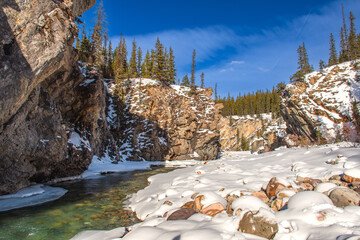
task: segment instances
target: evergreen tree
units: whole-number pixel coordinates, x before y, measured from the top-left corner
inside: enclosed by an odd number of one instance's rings
[[[330,56],[328,62],[328,66],[332,66],[333,65],[338,64],[338,57],[335,44],[335,42],[332,32],[330,35]]]
[[[138,67],[137,58],[137,45],[135,39],[134,40],[132,43],[132,50],[130,59],[129,64],[129,75],[131,78],[135,78],[138,77],[138,72],[137,65]]]
[[[326,63],[322,60],[319,61],[319,67],[321,73],[325,67],[326,69]]]
[[[113,62],[114,67],[113,68],[114,70],[115,80],[117,83],[121,82],[128,76],[127,71],[128,73],[127,62],[127,54],[126,43],[125,39],[121,35],[118,47],[115,49],[114,64]]]
[[[107,70],[108,76],[109,78],[113,78],[114,77],[113,60],[113,54],[112,45],[111,41],[109,41],[109,45],[107,53],[108,53],[108,59]]]
[[[155,59],[154,74],[155,78],[165,84],[168,84],[166,76],[166,59],[163,45],[160,41],[158,37],[155,46]]]
[[[185,75],[182,80],[181,85],[184,86],[190,86],[190,82],[188,76],[189,75]]]
[[[151,58],[150,65],[151,66],[150,69],[151,69],[150,72],[152,78],[155,78],[156,58],[155,50],[153,48],[151,51],[150,60]]]
[[[84,33],[81,40],[79,52],[79,58],[78,56],[79,61],[85,62],[89,62],[90,58],[91,50],[91,44],[85,33]]]
[[[175,58],[174,53],[172,48],[170,46],[169,51],[168,64],[168,77],[169,81],[171,84],[175,84],[176,73],[175,64]]]
[[[196,93],[195,76],[195,72],[196,64],[195,60],[196,56],[196,51],[195,49],[193,50],[192,59],[191,73],[190,82],[190,88],[191,86],[190,94],[194,94]]]
[[[80,40],[78,36],[76,36],[76,43],[75,47],[78,52],[79,52],[80,48]]]
[[[204,88],[205,87],[204,82],[204,73],[202,72],[200,76],[201,80],[201,88]]]
[[[142,77],[142,52],[141,47],[138,47],[137,54],[137,77]]]
[[[101,1],[96,11],[96,23],[93,29],[92,38],[91,37],[92,42],[91,59],[91,63],[92,63],[100,69],[104,64],[105,59],[103,57],[104,55],[102,51],[103,49],[104,37],[107,36],[106,29],[105,13],[103,7],[103,2]]]
[[[299,46],[297,50],[298,56],[298,70],[295,74],[290,77],[291,81],[300,81],[304,79],[305,75],[313,71],[313,67],[309,64],[309,60],[307,52],[304,41],[303,44]]]
[[[249,144],[245,137],[244,136],[243,134],[241,137],[241,150],[246,151],[250,150],[249,149]]]
[[[343,28],[342,26],[340,33],[340,48],[339,59],[339,63],[341,63],[347,61],[348,61],[348,57],[347,52],[348,54],[347,47],[347,40],[346,40]]]
[[[142,77],[147,78],[151,78],[152,65],[151,61],[151,57],[148,49],[146,53],[142,68]]]
[[[341,27],[340,34],[340,45],[339,62],[341,63],[349,60],[348,49],[348,44],[347,40],[348,40],[347,28],[345,19],[343,3],[342,6],[342,14],[343,26]]]
[[[358,58],[359,56],[358,46],[356,33],[355,24],[354,22],[355,18],[352,12],[350,10],[350,18],[349,16],[350,22],[350,27],[348,41],[348,46],[349,60],[354,60]]]
[[[215,83],[214,91],[215,97],[215,101],[218,101],[217,88],[217,83]]]

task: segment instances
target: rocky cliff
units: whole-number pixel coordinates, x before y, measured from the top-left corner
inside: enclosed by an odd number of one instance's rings
[[[13,192],[34,182],[42,182],[54,178],[76,175],[87,169],[93,154],[101,154],[105,145],[100,143],[108,142],[112,140],[105,121],[100,119],[105,119],[106,91],[99,75],[87,76],[93,80],[88,84],[84,84],[85,78],[75,60],[72,45],[78,28],[74,22],[76,16],[82,13],[94,5],[95,1],[84,0],[62,1],[42,0],[34,1],[6,0],[1,2],[0,17],[0,169],[0,194]]]
[[[119,91],[127,93],[120,98],[112,90],[113,84],[111,80],[104,80],[95,68],[76,61],[76,53],[73,49],[74,39],[78,32],[75,22],[77,16],[81,14],[95,4],[95,0],[66,0],[62,1],[42,0],[32,1],[6,0],[0,2],[0,184],[0,195],[14,192],[35,182],[44,182],[57,178],[78,175],[87,169],[92,160],[106,158],[115,164],[119,161],[132,160],[199,159],[207,160],[216,158],[219,151],[219,134],[217,130],[218,111],[210,97],[212,93],[210,89],[197,89],[198,95],[189,97],[188,88],[176,86],[165,86],[154,80],[146,80],[140,88],[136,79]]]
[[[209,97],[213,94],[211,89],[197,88],[197,95],[189,95],[190,88],[176,85],[167,86],[162,84],[158,81],[149,79],[132,79],[126,83],[122,90],[126,93],[123,100],[124,105],[120,115],[115,114],[111,121],[113,125],[117,126],[116,122],[121,122],[119,129],[115,131],[120,133],[119,139],[119,143],[121,155],[124,160],[145,160],[149,161],[160,160],[175,160],[194,159],[203,160],[216,159],[218,155],[220,147],[219,140],[219,133],[217,129],[217,123],[220,117],[219,110],[215,105],[214,101]],[[108,84],[115,101],[118,97],[115,90],[118,87],[114,84]],[[120,117],[124,120],[115,120]]]
[[[285,144],[286,130],[286,125],[281,118],[273,118],[271,114],[262,114],[258,116],[235,116],[221,117],[219,124],[221,149],[225,151],[232,151],[247,150],[242,148],[242,141],[244,141],[251,151],[260,153],[264,152],[271,151]]]
[[[331,142],[343,140],[348,140],[353,141],[358,139],[357,135],[358,127],[355,120],[354,111],[354,105],[358,103],[360,99],[359,86],[360,88],[359,77],[359,62],[348,62],[332,66],[321,71],[316,71],[305,76],[304,80],[289,84],[284,91],[281,104],[281,113],[287,124],[288,132],[300,138],[304,138],[313,141]]]

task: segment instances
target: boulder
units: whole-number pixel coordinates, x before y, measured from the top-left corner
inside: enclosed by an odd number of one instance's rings
[[[344,174],[343,178],[344,180],[345,181],[349,183],[356,182],[360,181],[360,178],[355,178],[351,176]]]
[[[275,197],[280,191],[291,187],[287,180],[280,178],[273,177],[269,182],[266,188],[266,193],[268,197],[268,198]]]
[[[251,194],[251,195],[256,197],[260,199],[264,202],[266,203],[269,202],[269,198],[268,197],[264,191],[259,191],[257,192]]]
[[[360,194],[355,191],[348,188],[338,188],[330,192],[329,196],[335,206],[343,208],[351,205],[359,206],[360,202]]]
[[[243,216],[239,223],[239,226],[238,231],[245,233],[253,234],[262,237],[269,239],[272,239],[274,236],[278,231],[278,225],[274,218],[271,218],[263,216],[257,212],[247,211]]]
[[[196,211],[192,208],[182,208],[172,213],[167,219],[168,220],[185,220],[192,216],[192,215],[196,213]]]
[[[220,203],[214,203],[202,209],[201,212],[202,213],[213,217],[214,216],[221,212],[225,210],[224,206]]]

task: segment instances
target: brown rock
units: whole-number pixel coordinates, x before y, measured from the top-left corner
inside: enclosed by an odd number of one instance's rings
[[[188,201],[190,202],[186,202],[181,208],[194,208],[195,204],[194,201]]]
[[[227,200],[227,204],[226,211],[230,216],[233,215],[232,203],[235,199],[239,198],[239,196],[235,195],[227,195],[225,199]]]
[[[282,210],[283,204],[283,198],[277,198],[272,202],[271,203],[271,209],[276,212],[280,210],[281,208]]]
[[[360,180],[359,178],[355,178],[348,175],[344,174],[343,178],[344,180],[345,181],[349,183],[355,182],[359,182]]]
[[[266,193],[268,197],[268,198],[275,197],[277,194],[279,192],[287,187],[292,187],[290,186],[285,186],[281,183],[277,181],[276,177],[273,177],[269,182],[266,188]]]
[[[330,177],[329,180],[336,180],[341,181],[342,180],[340,175],[334,175]]]
[[[355,181],[351,183],[351,187],[354,188],[359,188],[360,186],[360,181]]]
[[[212,204],[202,209],[201,212],[202,213],[213,217],[214,216],[219,213],[225,210],[224,206],[220,203],[215,203],[213,204]]]
[[[192,208],[182,208],[172,213],[167,219],[168,220],[185,220],[192,216],[192,215],[196,213],[196,211]]]
[[[303,189],[304,189],[308,191],[312,191],[314,188],[314,186],[307,182],[305,182],[300,185]]]
[[[194,210],[197,212],[201,212],[202,208],[203,208],[203,204],[201,202],[204,197],[204,195],[200,195],[196,197],[194,201],[195,205],[194,203]]]
[[[260,191],[250,194],[252,195],[259,198],[264,202],[266,203],[270,200],[269,199],[264,191]]]
[[[360,194],[355,191],[348,188],[338,188],[330,192],[329,198],[333,201],[333,202],[335,206],[343,208],[347,206],[352,205],[359,206],[360,202]]]
[[[318,179],[310,179],[309,183],[313,186],[314,189],[318,184],[322,183],[322,180]]]
[[[257,215],[257,213],[254,213],[250,211],[246,213],[245,213],[243,217],[240,221],[238,231],[246,233],[252,234],[269,239],[272,239],[277,232],[278,232],[278,224],[272,219],[267,219],[262,216]]]

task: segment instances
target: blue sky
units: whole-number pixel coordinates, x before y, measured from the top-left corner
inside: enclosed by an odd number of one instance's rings
[[[197,81],[201,72],[205,72],[205,85],[212,88],[217,81],[219,95],[225,96],[229,93],[234,96],[260,89],[270,89],[279,82],[288,82],[290,75],[297,71],[297,48],[304,40],[311,62],[317,70],[319,60],[322,59],[327,62],[329,49],[329,34],[334,33],[338,44],[338,37],[342,19],[341,12],[341,4],[343,2],[347,19],[350,9],[357,18],[355,22],[356,26],[360,31],[360,0],[330,0],[275,1],[261,0],[255,1],[233,0],[193,0],[171,1],[159,0],[117,1],[103,0],[104,8],[107,16],[108,28],[108,33],[113,45],[117,44],[121,32],[126,39],[130,50],[131,43],[134,39],[143,50],[153,49],[157,36],[166,47],[170,47],[174,49],[178,79],[191,71],[191,60],[193,48],[197,50]],[[83,20],[90,26],[95,7],[83,15]]]

